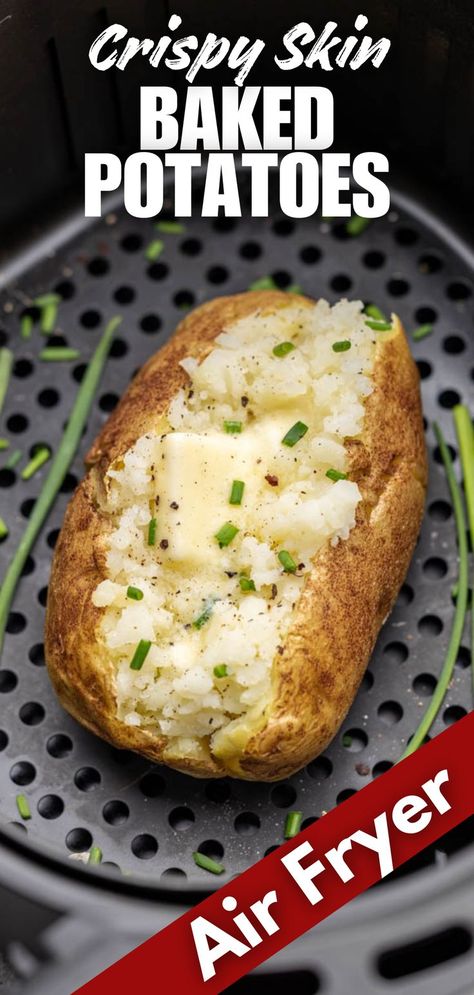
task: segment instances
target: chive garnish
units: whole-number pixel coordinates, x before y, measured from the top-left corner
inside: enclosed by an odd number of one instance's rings
[[[5,465],[6,469],[14,469],[22,458],[22,454],[21,450],[17,449],[12,452],[9,457]]]
[[[359,215],[353,215],[347,222],[345,227],[348,235],[356,237],[363,233],[370,224],[370,219],[358,216]]]
[[[149,243],[145,250],[145,255],[146,259],[152,262],[156,260],[161,254],[164,248],[164,244],[162,240],[156,239]]]
[[[5,347],[0,349],[0,413],[2,411],[10,379],[13,362],[13,354],[11,350]]]
[[[240,530],[235,526],[228,522],[222,526],[220,530],[215,535],[215,536],[220,548],[227,547],[232,541]]]
[[[199,631],[210,618],[213,610],[214,603],[214,599],[208,599],[205,603],[203,610],[192,623],[193,627]]]
[[[33,327],[33,319],[31,315],[27,313],[22,315],[20,322],[20,331],[21,337],[25,340],[30,339]]]
[[[9,448],[9,441],[5,438],[0,438],[0,451],[3,451]]]
[[[211,858],[197,851],[192,854],[195,864],[199,867],[212,873],[218,875],[224,873],[225,869],[222,865],[215,861]]]
[[[16,797],[16,803],[18,812],[21,818],[25,821],[31,819],[31,811],[30,806],[28,800],[24,794],[18,794]]]
[[[305,435],[309,427],[299,420],[288,431],[281,441],[286,446],[292,447]]]
[[[45,464],[51,458],[51,452],[48,447],[41,446],[36,452],[21,472],[21,476],[24,481],[29,480],[39,468]]]
[[[420,341],[429,335],[433,333],[433,327],[431,323],[427,323],[422,325],[415,329],[412,333],[412,339],[415,341]]]
[[[259,278],[254,281],[249,285],[248,290],[253,291],[259,290],[274,289],[278,289],[274,279],[270,276],[264,276]]]
[[[292,811],[287,814],[285,822],[284,833],[284,839],[290,839],[297,835],[301,828],[302,818],[302,812],[298,811]]]
[[[97,865],[101,863],[102,859],[102,851],[100,847],[96,846],[92,846],[89,852],[88,863],[90,865]]]
[[[71,361],[80,358],[80,351],[76,349],[67,347],[61,347],[46,347],[39,352],[39,360],[46,361],[52,362],[57,361]]]
[[[48,306],[55,305],[57,306],[61,301],[62,299],[60,295],[56,293],[46,293],[37,297],[32,301],[33,305],[41,310]]]
[[[286,292],[290,294],[298,295],[302,295],[303,293],[302,287],[298,284],[291,284],[286,288]]]
[[[350,748],[352,745],[353,739],[351,735],[347,733],[344,733],[342,737],[342,745],[346,748]]]
[[[295,346],[292,342],[286,341],[276,345],[273,349],[273,354],[277,357],[283,357],[294,350],[295,350]]]
[[[147,540],[147,546],[154,546],[156,541],[157,519],[153,517],[150,520],[148,525]]]
[[[342,480],[347,480],[347,474],[337,470],[333,468],[331,468],[326,471],[326,477],[336,482]]]
[[[278,554],[278,558],[283,568],[284,572],[291,573],[296,573],[297,566],[295,562],[287,550],[281,550]]]
[[[463,477],[467,515],[471,539],[472,548],[474,551],[474,430],[469,409],[464,405],[455,405],[453,412],[454,421],[459,448]],[[472,681],[474,689],[474,605],[471,605],[471,655]],[[474,592],[474,578],[472,586]],[[459,587],[456,598],[459,594]]]
[[[459,559],[458,594],[449,642],[441,672],[429,705],[411,740],[400,759],[403,759],[416,751],[423,742],[433,723],[443,702],[452,676],[462,637],[467,606],[468,594],[468,550],[466,530],[466,523],[460,487],[456,478],[449,450],[441,430],[435,422],[433,428],[444,466],[454,511]]]
[[[225,432],[229,434],[237,434],[241,433],[242,429],[242,422],[233,420],[225,420],[223,424]]]
[[[0,515],[0,539],[4,539],[9,534],[9,530],[6,524]]]
[[[341,340],[333,343],[332,348],[334,352],[339,353],[347,351],[351,349],[351,344],[350,340]]]
[[[213,672],[215,677],[219,679],[224,678],[228,676],[228,669],[226,664],[222,664],[214,667]]]
[[[155,224],[156,230],[162,233],[167,234],[183,234],[186,229],[184,225],[178,222],[171,220],[161,220]]]
[[[151,641],[141,639],[137,645],[134,654],[130,663],[130,669],[139,670],[142,668],[151,646]]]
[[[369,317],[374,319],[378,321],[386,322],[387,321],[386,317],[379,307],[374,304],[368,304],[364,309],[364,313]]]
[[[244,592],[255,591],[256,587],[254,581],[250,578],[242,574],[239,578],[239,583],[240,589]]]
[[[369,320],[364,323],[368,327],[372,330],[377,332],[386,331],[390,330],[392,327],[391,323],[387,321],[381,321]]]
[[[230,505],[240,505],[242,501],[245,485],[244,481],[234,480],[232,484],[229,500]]]
[[[128,586],[126,594],[129,599],[137,601],[141,601],[144,597],[143,593],[139,588],[132,586]]]
[[[56,325],[57,313],[58,308],[57,303],[49,303],[43,307],[41,314],[40,325],[40,329],[43,334],[50,335],[54,330]]]
[[[83,430],[92,402],[110,347],[115,330],[121,319],[115,316],[107,325],[87,369],[76,396],[67,425],[41,492],[36,502],[22,538],[9,565],[0,590],[0,650],[2,645],[7,620],[16,585],[31,549],[60,487],[81,439]]]

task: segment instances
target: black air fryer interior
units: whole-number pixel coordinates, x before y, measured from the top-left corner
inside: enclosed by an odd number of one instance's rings
[[[430,697],[444,657],[453,616],[451,596],[457,564],[452,507],[430,424],[437,419],[455,450],[450,408],[473,397],[474,355],[472,336],[473,260],[469,245],[459,239],[458,211],[472,205],[471,133],[466,140],[451,79],[464,80],[470,25],[460,3],[449,12],[390,4],[373,12],[374,24],[393,39],[394,54],[366,114],[358,118],[360,147],[385,150],[412,180],[393,192],[392,211],[357,238],[347,238],[344,224],[282,218],[189,220],[184,234],[164,236],[165,250],[156,264],[145,261],[144,249],[155,233],[151,222],[136,222],[113,206],[104,221],[89,227],[80,218],[79,166],[83,151],[130,146],[136,133],[138,68],[116,76],[86,71],[86,49],[102,24],[121,20],[140,36],[158,37],[165,23],[160,5],[113,3],[106,9],[85,2],[67,15],[52,1],[39,13],[24,2],[0,28],[7,55],[0,73],[8,77],[8,51],[30,54],[28,104],[11,78],[0,102],[0,126],[4,143],[2,220],[8,245],[21,240],[21,250],[5,255],[6,286],[0,301],[0,335],[15,351],[16,360],[1,429],[25,454],[39,442],[57,446],[76,388],[106,319],[119,312],[123,317],[79,453],[26,567],[10,617],[0,673],[0,878],[10,916],[0,916],[0,944],[35,993],[71,990],[180,910],[217,881],[195,867],[191,854],[197,848],[225,863],[227,878],[243,870],[281,842],[286,811],[301,808],[305,827],[387,769],[400,756]],[[386,313],[396,309],[409,331],[429,321],[435,333],[412,347],[421,375],[430,464],[430,486],[424,525],[408,578],[380,638],[354,706],[327,753],[289,780],[275,785],[193,780],[107,746],[74,723],[55,702],[44,667],[42,632],[51,554],[67,502],[82,471],[82,457],[138,366],[164,342],[186,310],[216,295],[243,291],[256,278],[271,274],[282,289],[297,282],[307,294],[335,301],[343,295],[377,303]],[[291,984],[302,993],[463,992],[473,975],[473,825],[467,822],[377,888],[281,955],[263,971],[235,986],[235,992],[286,991]],[[38,329],[28,343],[19,338],[19,318],[36,295],[49,289],[61,294],[56,343],[79,347],[82,359],[74,364],[40,364]],[[1,573],[20,537],[45,473],[23,483],[17,472],[0,469],[0,505],[12,532],[0,548]],[[432,732],[437,733],[471,709],[467,628],[452,684]],[[350,99],[368,102],[375,76],[363,72],[351,88],[330,77],[341,106],[339,146],[352,149]],[[244,4],[239,28],[209,3],[195,31],[249,32],[256,13]],[[104,866],[92,874],[69,857],[95,844],[103,848]],[[309,10],[301,3],[301,11],[275,7],[275,39]],[[27,793],[34,817],[26,826],[17,824],[15,795]],[[423,71],[410,106],[405,70],[419,52],[418,72]],[[350,27],[359,9],[341,2],[338,17]],[[197,18],[195,5],[179,7],[187,28]],[[452,113],[435,117],[434,94],[438,93]],[[269,25],[256,22],[251,31],[269,38]],[[430,195],[418,196],[421,173],[426,175]],[[437,207],[451,193],[452,216]],[[78,195],[79,214],[63,207]],[[61,217],[52,208],[53,199],[63,200]],[[61,981],[55,961],[68,961]],[[0,0],[0,21],[11,12]],[[74,910],[74,922],[55,917]],[[45,110],[38,133],[40,101]],[[290,81],[309,82],[308,74]]]

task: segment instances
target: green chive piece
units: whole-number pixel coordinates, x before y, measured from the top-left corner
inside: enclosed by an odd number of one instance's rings
[[[277,345],[273,348],[273,354],[278,357],[283,357],[294,350],[297,347],[291,342],[287,341],[281,343]]]
[[[302,295],[303,293],[302,287],[298,284],[291,284],[286,288],[286,292],[291,294],[298,295]]]
[[[248,288],[250,291],[278,289],[277,285],[274,280],[272,276],[264,276],[257,279],[250,284]]]
[[[24,794],[18,794],[16,797],[16,803],[18,812],[21,818],[26,821],[31,819],[31,811],[30,806],[28,800]]]
[[[452,586],[451,591],[451,595],[453,599],[456,599],[459,593],[459,583],[457,582]]]
[[[157,259],[161,254],[164,248],[164,241],[157,239],[155,239],[146,247],[145,252],[145,256],[149,261],[153,261]]]
[[[371,221],[370,219],[361,217],[357,215],[353,215],[347,222],[345,227],[348,235],[356,237],[363,233],[368,226],[370,225]]]
[[[290,839],[297,835],[301,828],[302,818],[302,812],[298,811],[292,811],[287,814],[285,822],[284,833],[284,839]]]
[[[232,505],[241,505],[245,486],[244,481],[234,480],[232,484],[231,493],[230,492],[229,503]]]
[[[100,847],[96,846],[92,846],[89,852],[88,863],[90,865],[97,865],[101,863],[102,859],[102,851]]]
[[[365,325],[374,331],[379,332],[391,330],[392,326],[388,321],[374,321],[370,320],[365,322]]]
[[[58,307],[56,303],[50,303],[42,309],[40,324],[40,329],[43,334],[49,335],[55,330]]]
[[[144,597],[143,593],[139,588],[132,586],[128,586],[126,594],[129,599],[137,601],[141,601]]]
[[[115,316],[107,325],[87,369],[76,396],[67,425],[52,463],[46,480],[29,519],[28,524],[6,572],[0,591],[0,651],[2,646],[6,624],[16,586],[26,561],[44,521],[48,514],[80,442],[84,428],[115,331],[121,319]]]
[[[472,548],[474,551],[474,430],[469,409],[464,405],[455,405],[453,409],[453,416],[459,448],[463,477],[467,515],[471,539]],[[474,689],[474,604],[471,608],[471,654],[472,684]],[[474,592],[474,576],[472,586]],[[459,588],[456,596],[459,596]]]
[[[197,866],[214,874],[219,875],[225,872],[224,866],[203,854],[197,851],[192,854],[194,861]]]
[[[242,431],[242,422],[240,421],[229,420],[223,422],[224,431],[229,434],[240,434]]]
[[[283,567],[284,572],[289,573],[296,573],[297,566],[295,562],[289,553],[285,550],[281,550],[278,554],[278,558]]]
[[[215,536],[220,548],[227,547],[233,540],[239,531],[239,529],[231,523],[229,522],[222,526],[220,530],[215,535]]]
[[[41,310],[49,306],[54,305],[58,306],[62,299],[60,295],[56,293],[46,293],[35,298],[32,303],[33,305]]]
[[[192,623],[193,627],[199,631],[210,618],[213,610],[214,603],[214,599],[209,599],[205,602],[203,610]]]
[[[22,457],[22,452],[18,449],[12,452],[9,457],[5,465],[6,469],[14,469],[20,461]]]
[[[20,332],[21,338],[26,340],[30,338],[32,333],[33,325],[33,320],[31,315],[27,313],[24,313],[20,320]]]
[[[149,522],[148,528],[147,539],[147,546],[154,546],[156,541],[157,518],[151,518]]]
[[[415,329],[412,333],[412,339],[415,341],[420,341],[431,334],[433,331],[433,327],[431,323],[427,323],[422,325]]]
[[[162,233],[167,234],[184,234],[186,230],[185,226],[177,221],[169,220],[163,220],[156,223],[155,226],[156,230]]]
[[[351,735],[345,733],[342,738],[342,745],[346,748],[351,748],[353,739]]]
[[[244,592],[248,592],[256,590],[255,582],[250,578],[244,575],[239,577],[239,583],[240,589]]]
[[[0,517],[0,539],[3,539],[7,537],[9,533],[9,530],[6,524],[1,516]]]
[[[4,438],[0,438],[0,451],[3,451],[9,448],[9,442],[8,440]]]
[[[228,669],[226,664],[222,664],[214,667],[213,672],[215,677],[219,679],[224,678],[228,676]]]
[[[378,321],[386,322],[387,320],[385,315],[377,305],[373,304],[369,304],[363,309],[364,313],[369,317],[374,319]]]
[[[332,468],[331,468],[326,471],[325,476],[330,479],[336,482],[342,480],[347,480],[347,474]]]
[[[151,641],[141,639],[136,648],[130,664],[130,669],[137,670],[141,670],[151,646]]]
[[[400,759],[403,759],[416,751],[423,742],[442,705],[451,680],[463,633],[468,597],[468,551],[465,516],[461,492],[453,467],[451,456],[442,432],[435,422],[433,428],[444,466],[453,506],[456,526],[459,563],[458,583],[459,587],[452,628],[444,661],[439,678],[430,702],[411,740]]]
[[[332,350],[337,353],[341,353],[347,351],[351,349],[351,344],[350,340],[340,340],[342,341],[337,341],[332,344]]]
[[[285,446],[292,447],[307,433],[309,427],[299,420],[288,431],[281,441]]]
[[[46,347],[39,352],[39,360],[44,361],[53,362],[58,361],[72,361],[80,358],[80,351],[76,349],[67,347]]]
[[[29,480],[37,471],[41,467],[51,458],[51,451],[46,447],[40,447],[22,471],[21,476],[24,481]]]
[[[13,354],[11,350],[5,347],[0,349],[0,413],[2,411],[10,379],[13,362]]]

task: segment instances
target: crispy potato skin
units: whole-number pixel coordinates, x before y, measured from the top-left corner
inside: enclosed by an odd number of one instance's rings
[[[348,539],[320,550],[314,559],[281,653],[274,660],[272,704],[265,725],[250,737],[241,755],[222,761],[209,754],[200,760],[173,754],[165,738],[145,729],[127,726],[116,717],[114,670],[96,634],[103,612],[92,605],[92,592],[105,575],[105,542],[110,526],[98,503],[107,466],[150,429],[188,377],[178,364],[186,355],[204,359],[221,330],[247,314],[287,306],[289,296],[279,291],[260,291],[212,300],[185,318],[167,344],[147,362],[132,383],[87,455],[88,472],[69,504],[54,556],[47,608],[45,643],[48,672],[62,705],[82,724],[117,747],[130,749],[197,777],[234,776],[251,780],[273,781],[292,774],[321,752],[333,738],[352,703],[382,623],[390,611],[406,573],[413,552],[423,513],[427,474],[418,374],[400,323],[395,319],[393,337],[378,342],[374,370],[375,389],[367,399],[363,439],[346,441],[351,478],[358,482],[363,498],[358,507],[357,522]],[[301,297],[292,299],[309,307],[313,302]]]

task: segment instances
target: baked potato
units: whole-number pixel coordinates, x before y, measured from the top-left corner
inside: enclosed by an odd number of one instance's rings
[[[398,317],[383,325],[368,319],[360,302],[327,303],[277,291],[261,291],[213,300],[187,316],[167,343],[138,373],[87,455],[87,474],[70,501],[55,552],[47,606],[45,649],[50,678],[62,704],[83,725],[116,746],[132,750],[197,777],[230,776],[270,782],[292,774],[321,752],[334,736],[354,698],[380,628],[391,609],[410,562],[423,514],[427,470],[417,370]]]

